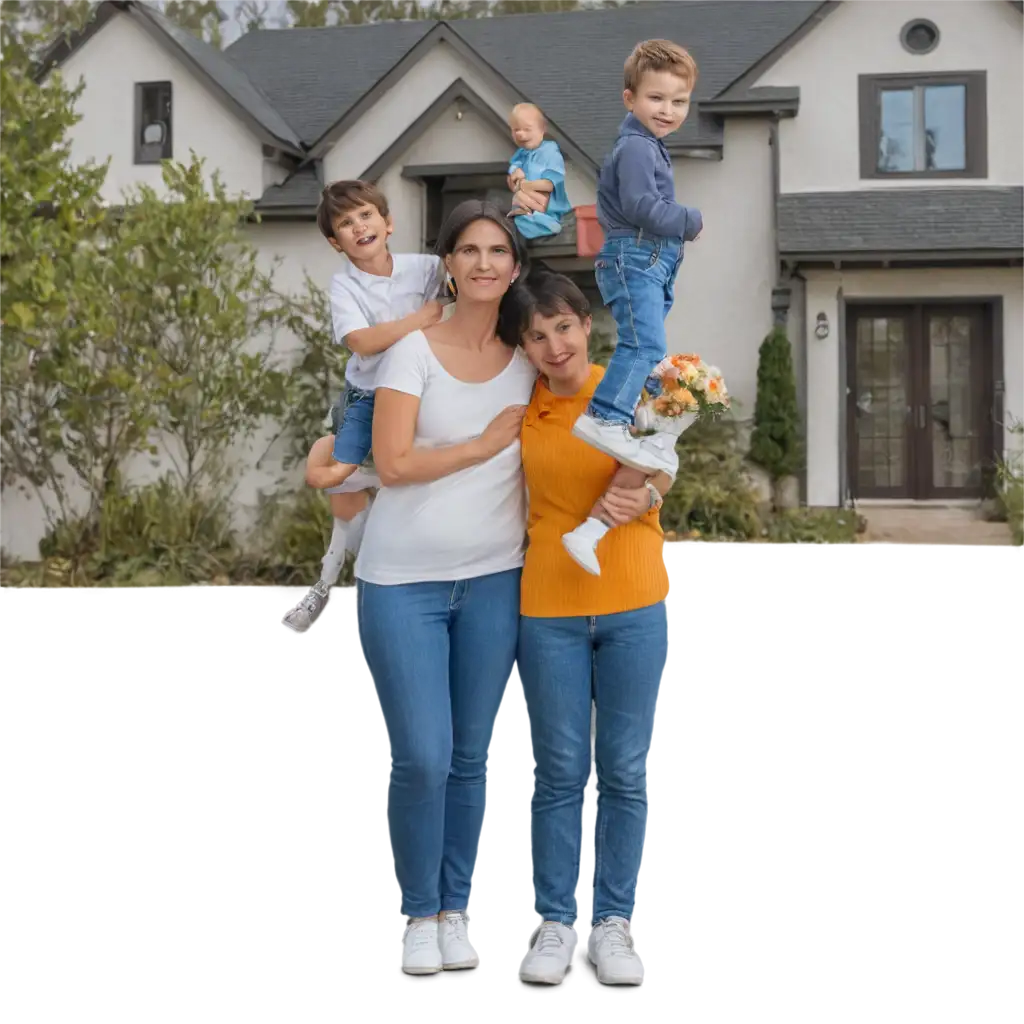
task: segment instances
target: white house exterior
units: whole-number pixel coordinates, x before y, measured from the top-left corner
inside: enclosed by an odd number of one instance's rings
[[[978,500],[987,485],[986,467],[1004,444],[1001,422],[1024,415],[1024,292],[1022,288],[1024,71],[1021,4],[1004,0],[692,3],[677,1],[567,14],[249,33],[221,54],[135,2],[102,3],[90,28],[51,55],[68,79],[86,82],[71,151],[76,158],[111,158],[108,199],[135,183],[159,184],[160,154],[184,160],[193,149],[220,172],[229,189],[253,197],[263,217],[251,235],[267,258],[284,257],[279,281],[297,289],[305,272],[326,284],[338,259],[316,230],[314,212],[322,183],[344,177],[375,178],[389,197],[395,219],[394,251],[417,251],[431,245],[445,211],[464,197],[488,195],[507,202],[502,171],[514,149],[504,123],[512,104],[527,99],[542,107],[566,158],[568,195],[576,208],[594,204],[597,172],[621,119],[622,62],[637,40],[667,36],[691,48],[700,68],[695,109],[670,144],[679,199],[703,210],[705,236],[687,251],[668,325],[670,348],[696,350],[723,368],[744,417],[754,412],[758,346],[775,322],[786,324],[794,349],[808,452],[803,496],[812,505],[834,506],[849,500]],[[4,496],[4,547],[30,557],[44,528],[37,508],[13,493]],[[572,217],[560,237],[534,251],[595,293],[591,252],[579,245]],[[247,504],[279,475],[275,466],[244,472],[239,500]]]

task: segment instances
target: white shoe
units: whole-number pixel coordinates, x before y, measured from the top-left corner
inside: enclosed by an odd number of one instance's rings
[[[588,414],[583,414],[576,420],[572,429],[572,434],[622,464],[645,472],[657,472],[663,470],[662,460],[643,447],[641,439],[633,436],[628,425],[604,422],[596,419]]]
[[[301,633],[307,631],[318,618],[326,606],[330,596],[329,586],[322,578],[311,588],[300,602],[285,615],[282,621],[287,626],[297,632]]]
[[[655,472],[664,472],[674,480],[678,472],[679,460],[675,446],[677,438],[669,433],[659,433],[640,439],[640,446],[655,466]]]
[[[577,944],[577,936],[574,928],[556,922],[546,921],[531,935],[530,948],[520,967],[519,976],[522,981],[541,984],[560,984],[571,967],[572,957]]]
[[[600,576],[601,571],[596,549],[599,542],[608,531],[608,527],[598,519],[589,518],[573,531],[562,535],[562,543],[569,556],[582,568],[593,575]]]
[[[476,969],[479,963],[479,958],[468,937],[467,927],[469,919],[466,912],[446,912],[445,917],[438,922],[438,941],[444,970]]]
[[[442,956],[438,941],[438,920],[434,918],[423,920],[409,920],[403,939],[402,971],[414,975],[439,973],[443,968]]]
[[[635,951],[628,921],[620,917],[611,917],[600,921],[593,927],[588,943],[588,959],[596,967],[599,983],[606,984],[641,985],[645,973],[642,963]]]

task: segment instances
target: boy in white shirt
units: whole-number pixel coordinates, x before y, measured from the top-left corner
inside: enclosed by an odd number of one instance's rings
[[[340,574],[347,551],[357,552],[371,499],[368,488],[378,486],[375,475],[357,471],[370,454],[376,368],[384,351],[406,335],[436,323],[442,318],[445,277],[443,263],[437,255],[389,253],[387,241],[394,228],[386,197],[374,184],[361,181],[336,181],[323,189],[317,212],[318,227],[333,248],[348,259],[332,279],[329,291],[335,340],[349,348],[341,423],[335,426],[335,434],[322,437],[313,444],[306,464],[306,483],[329,493],[334,524],[320,579],[282,621],[297,632],[304,632],[319,617]]]

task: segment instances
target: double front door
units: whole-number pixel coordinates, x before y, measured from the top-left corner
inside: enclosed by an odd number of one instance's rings
[[[981,496],[993,458],[991,313],[986,306],[965,304],[849,305],[848,310],[848,431],[847,443],[850,484],[855,498],[942,499]]]

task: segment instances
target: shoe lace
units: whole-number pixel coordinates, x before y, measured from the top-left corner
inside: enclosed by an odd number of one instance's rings
[[[607,945],[609,951],[612,955],[633,956],[633,940],[624,923],[618,920],[607,920],[602,923],[602,932],[601,941]]]
[[[414,950],[419,949],[429,944],[432,938],[430,930],[421,926],[429,923],[425,921],[414,922],[410,920],[407,926],[406,937],[411,933],[411,945]]]
[[[469,920],[468,915],[463,912],[446,912],[445,920],[455,933],[455,937],[461,941],[468,941],[467,930],[467,925]]]
[[[554,952],[562,946],[564,941],[555,922],[544,922],[540,927],[534,947],[536,953],[543,955]]]

